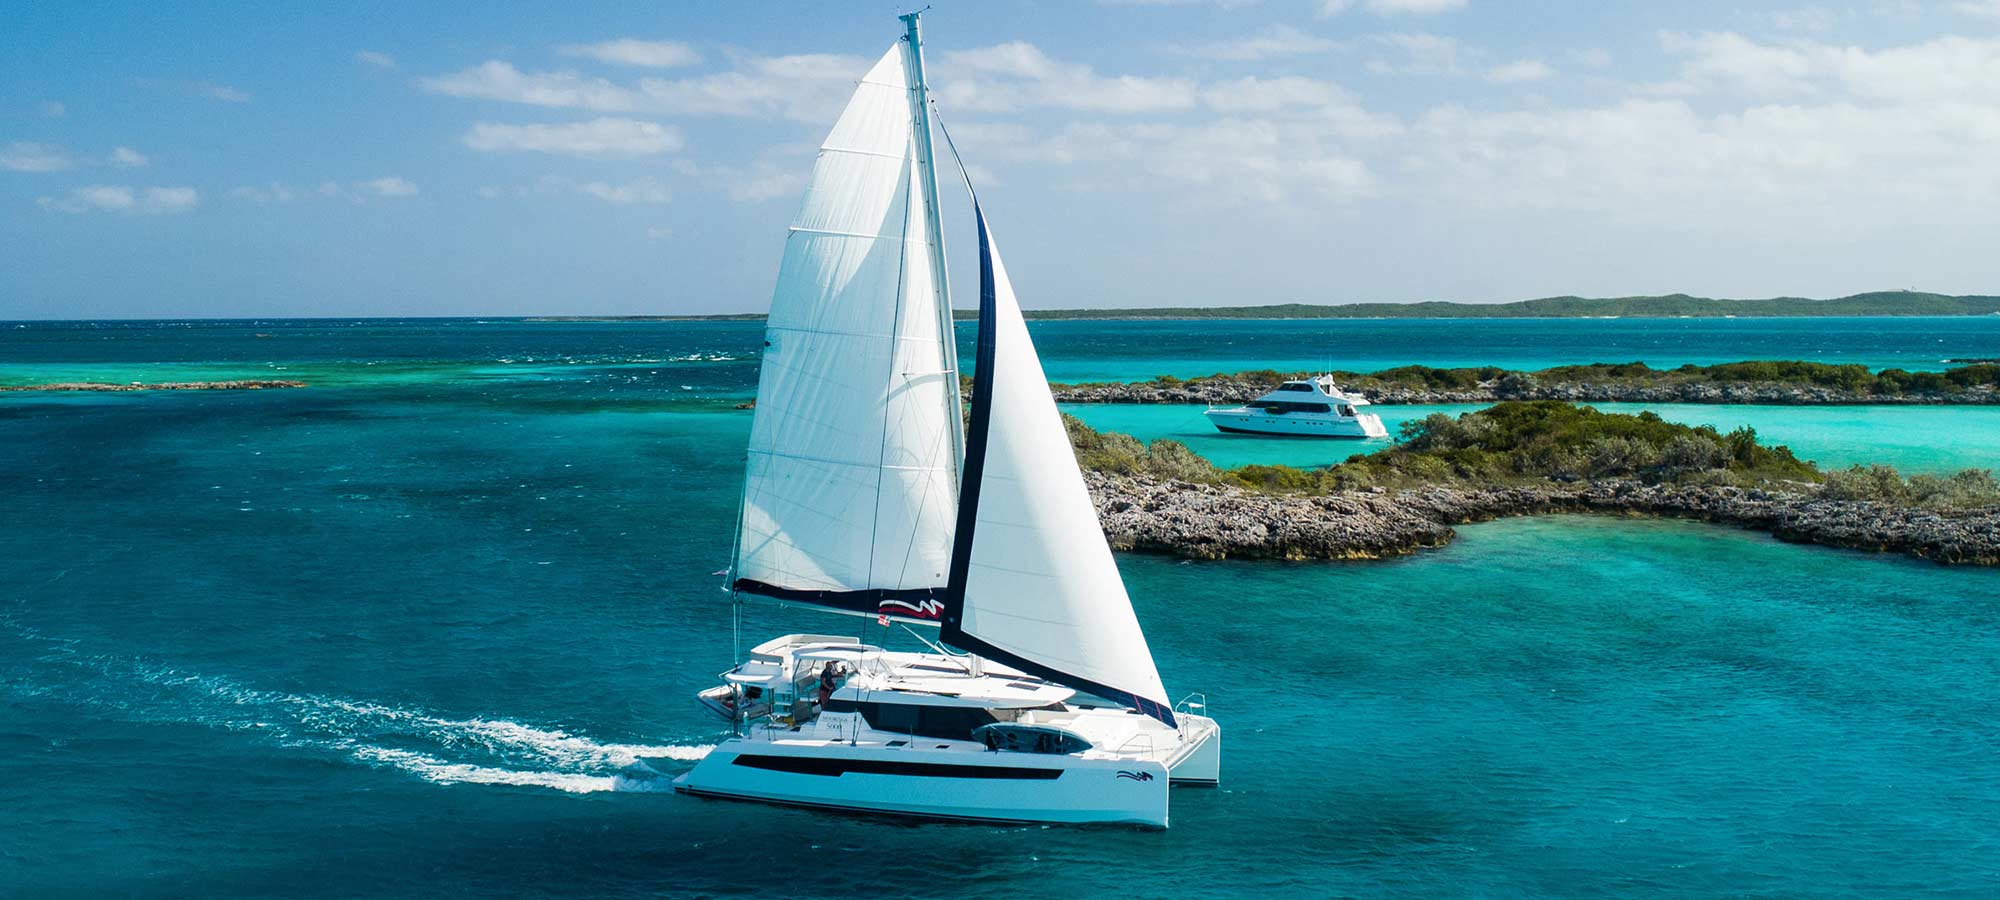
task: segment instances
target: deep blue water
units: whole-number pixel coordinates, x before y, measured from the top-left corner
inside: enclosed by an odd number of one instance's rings
[[[574,326],[526,326],[529,342],[425,324],[356,326],[336,337],[136,337],[146,347],[0,339],[0,369],[148,365],[207,371],[229,346],[295,340],[283,360],[377,362],[376,374],[294,391],[0,397],[0,896],[815,896],[1017,898],[1028,892],[1083,897],[1994,896],[2000,876],[2000,574],[1816,547],[1695,524],[1561,516],[1471,526],[1447,549],[1392,563],[1189,563],[1132,555],[1120,561],[1171,692],[1206,691],[1226,730],[1224,786],[1177,792],[1167,833],[911,824],[680,798],[621,771],[633,755],[697,756],[719,733],[688,698],[731,662],[727,610],[714,577],[728,551],[748,415],[734,409],[755,363],[728,359],[727,328],[598,333],[621,349],[574,346]],[[749,634],[830,626],[823,616],[758,607]]]

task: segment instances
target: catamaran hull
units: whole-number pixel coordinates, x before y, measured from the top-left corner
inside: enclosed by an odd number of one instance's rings
[[[1309,414],[1293,413],[1273,415],[1255,411],[1211,410],[1204,414],[1220,431],[1235,433],[1355,439],[1383,438],[1388,435],[1378,415],[1364,415],[1349,419],[1325,417],[1313,417]]]
[[[687,794],[817,808],[969,821],[1128,825],[1164,829],[1168,824],[1169,769],[1159,761],[1080,758],[1026,753],[857,747],[817,742],[780,742],[734,738],[716,747],[694,769],[674,779],[675,790]]]

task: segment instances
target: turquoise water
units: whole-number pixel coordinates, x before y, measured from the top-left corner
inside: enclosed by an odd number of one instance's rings
[[[1563,364],[1642,361],[1660,367],[1757,359],[1795,359],[1919,370],[1941,370],[1947,358],[2000,357],[2000,316],[1956,317],[1779,319],[1533,319],[1511,320],[1041,321],[1029,323],[1049,377],[1060,382],[1142,380],[1165,374],[1184,377],[1262,368],[1372,370],[1411,364],[1534,369]],[[263,377],[297,378],[325,386],[509,374],[521,369],[568,370],[578,366],[633,369],[695,361],[741,363],[729,369],[746,394],[753,389],[761,322],[542,323],[513,320],[364,319],[42,323],[0,322],[0,383],[69,380],[149,381]],[[959,328],[961,365],[971,367],[973,329]]]
[[[1985,896],[2000,884],[2000,574],[1808,546],[1695,524],[1564,516],[1472,526],[1448,549],[1387,563],[1195,563],[1128,555],[1119,560],[1171,691],[1205,690],[1227,733],[1224,786],[1176,791],[1167,833],[914,824],[680,798],[622,770],[634,755],[695,757],[720,734],[688,698],[730,662],[729,618],[714,576],[726,557],[749,415],[729,407],[743,389],[739,361],[687,361],[608,366],[580,363],[347,383],[336,390],[0,398],[0,896],[792,896],[1015,898],[1056,885],[1064,896]],[[823,616],[756,606],[748,634],[830,626]],[[708,350],[698,334],[634,349],[658,359]],[[394,359],[359,337],[321,355]],[[193,350],[161,364],[200,365]]]
[[[1725,432],[1744,426],[1754,427],[1765,442],[1787,445],[1799,456],[1830,468],[1875,463],[1892,465],[1907,473],[1949,473],[1965,468],[2000,468],[2000,407],[1843,406],[1839,407],[1592,403],[1606,412],[1634,413],[1650,409],[1668,420],[1693,425],[1711,425]],[[1185,404],[1065,404],[1060,408],[1096,428],[1127,433],[1146,441],[1166,437],[1183,443],[1223,467],[1255,463],[1309,467],[1329,465],[1389,446],[1402,423],[1436,413],[1455,415],[1483,408],[1486,404],[1452,404],[1374,407],[1393,438],[1355,441],[1226,434],[1215,431],[1202,414],[1205,406]]]

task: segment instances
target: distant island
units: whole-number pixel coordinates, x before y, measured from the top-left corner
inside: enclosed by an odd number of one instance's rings
[[[1720,299],[1678,294],[1605,298],[1562,296],[1501,303],[1474,303],[1435,301],[1401,303],[1287,304],[1240,306],[1025,310],[1023,315],[1030,320],[1141,319],[1313,319],[1402,318],[1602,318],[1896,316],[1959,316],[2000,314],[2000,295],[1951,295],[1912,291],[1877,291],[1829,299],[1786,297],[1759,299]],[[530,322],[754,321],[765,318],[761,313],[659,316],[537,316],[524,319]],[[958,309],[954,317],[965,321],[976,318],[976,310]]]
[[[1341,387],[1363,393],[1373,402],[1394,405],[1479,403],[1506,400],[1558,400],[1576,402],[1695,403],[1790,405],[1885,404],[2000,405],[2000,364],[1982,363],[1960,366],[1940,372],[1911,372],[1893,367],[1875,373],[1864,365],[1789,361],[1746,361],[1703,366],[1690,364],[1671,369],[1655,369],[1642,362],[1558,366],[1529,372],[1492,367],[1446,368],[1407,366],[1366,373],[1338,371],[1330,373]],[[1159,376],[1150,381],[1050,385],[1059,403],[1247,403],[1275,389],[1280,383],[1321,373],[1258,371],[1187,378]]]
[[[1756,530],[1790,541],[1904,554],[1948,564],[2000,565],[2000,485],[1989,470],[1966,470],[1949,476],[1903,475],[1884,465],[1825,472],[1745,428],[1729,432],[1668,422],[1653,413],[1615,414],[1557,401],[1510,401],[1456,417],[1439,414],[1405,424],[1398,444],[1321,470],[1254,464],[1223,470],[1176,441],[1161,438],[1148,444],[1065,417],[1065,424],[1107,537],[1115,548],[1199,558],[1382,559],[1442,546],[1454,537],[1453,525],[1513,516],[1582,512],[1694,519]]]
[[[1492,304],[1437,301],[1406,303],[1290,304],[1232,307],[1186,307],[1126,309],[1031,310],[1024,313],[1028,319],[1170,319],[1193,318],[1261,319],[1380,318],[1613,318],[1877,316],[1949,316],[2000,314],[2000,295],[1948,295],[1909,291],[1867,292],[1828,300],[1788,297],[1761,299],[1717,299],[1679,294],[1609,298],[1561,296]],[[957,315],[964,319],[971,314],[961,309]]]

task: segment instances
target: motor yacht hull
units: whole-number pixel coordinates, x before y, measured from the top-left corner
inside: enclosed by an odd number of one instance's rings
[[[1379,416],[1365,414],[1354,417],[1342,417],[1309,413],[1271,414],[1256,408],[1212,409],[1204,414],[1221,432],[1354,439],[1384,438],[1388,435]]]

